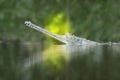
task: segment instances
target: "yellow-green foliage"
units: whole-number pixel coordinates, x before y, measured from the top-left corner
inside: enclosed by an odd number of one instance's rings
[[[51,18],[50,21],[49,20],[47,27],[46,25],[46,29],[50,31],[51,32],[60,34],[64,34],[68,32],[69,32],[70,27],[70,23],[68,19],[67,19],[63,13],[59,13],[55,15],[51,17],[51,15],[50,18]]]

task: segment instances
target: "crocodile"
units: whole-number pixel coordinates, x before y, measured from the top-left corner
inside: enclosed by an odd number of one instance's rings
[[[102,43],[94,41],[89,40],[85,38],[78,37],[69,33],[68,33],[64,35],[60,35],[52,33],[45,29],[32,23],[31,21],[25,21],[25,25],[38,31],[50,36],[54,38],[67,45],[102,45],[109,44],[109,45],[113,44],[113,43],[110,42],[106,43]],[[116,44],[115,42],[114,45],[115,44]]]

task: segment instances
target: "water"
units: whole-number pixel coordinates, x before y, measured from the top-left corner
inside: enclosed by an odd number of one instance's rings
[[[0,80],[120,80],[120,45],[114,45],[108,46],[109,45],[90,46],[74,46],[58,45],[42,46],[42,44],[38,43],[21,42],[17,41],[15,42],[4,42],[0,43]]]

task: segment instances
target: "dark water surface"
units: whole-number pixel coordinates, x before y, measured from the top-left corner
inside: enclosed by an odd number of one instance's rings
[[[115,45],[107,46],[109,45],[89,46],[73,46],[59,45],[41,46],[41,44],[39,43],[25,43],[9,42],[7,43],[3,42],[1,43],[0,44],[0,80],[120,80],[120,45]]]

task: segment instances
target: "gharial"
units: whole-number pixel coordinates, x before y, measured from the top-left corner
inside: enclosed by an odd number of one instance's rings
[[[68,33],[64,35],[60,35],[56,34],[50,32],[45,29],[43,29],[43,28],[32,23],[30,22],[32,21],[25,21],[26,26],[30,27],[38,31],[50,36],[66,44],[67,45],[99,45],[103,44],[101,45],[106,44],[111,44],[109,45],[113,44],[117,44],[115,43],[110,43],[112,42],[105,43],[101,43],[93,41],[83,38],[72,35]]]

